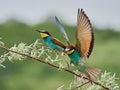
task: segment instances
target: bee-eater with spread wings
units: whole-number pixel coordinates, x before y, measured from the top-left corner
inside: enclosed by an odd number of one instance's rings
[[[94,35],[91,23],[88,17],[82,9],[80,11],[78,8],[77,23],[77,28],[75,36],[76,36],[76,44],[74,47],[70,42],[70,40],[69,40],[67,35],[62,25],[56,16],[55,19],[60,31],[61,31],[63,36],[66,40],[68,44],[66,47],[64,52],[68,55],[71,61],[71,63],[72,63],[76,66],[77,66],[80,72],[83,73],[90,78],[94,78],[98,76],[100,74],[101,70],[97,68],[93,68],[86,66],[86,64],[84,62],[85,59],[89,58],[89,57],[91,54],[93,48],[94,42]]]

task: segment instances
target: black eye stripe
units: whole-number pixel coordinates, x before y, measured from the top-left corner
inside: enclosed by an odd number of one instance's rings
[[[72,48],[66,48],[67,50],[65,51],[70,51],[74,49]]]

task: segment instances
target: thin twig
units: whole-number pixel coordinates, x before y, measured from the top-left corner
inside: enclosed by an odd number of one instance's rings
[[[21,55],[26,56],[33,59],[45,64],[46,64],[52,67],[59,69],[61,67],[58,66],[45,61],[46,60],[42,60],[38,58],[31,56],[27,54],[23,54],[23,53],[11,50],[8,48],[0,45],[0,49],[1,48],[7,51],[8,51]],[[84,79],[88,80],[93,83],[100,86],[105,89],[107,90],[111,90],[109,88],[105,86],[100,83],[93,80],[89,78],[81,76],[82,75],[77,74],[74,72],[65,68],[61,68],[61,70],[65,71],[72,74],[77,76],[81,78],[82,77]]]
[[[87,84],[91,81],[88,81],[78,86],[71,89],[72,90],[74,90],[85,85],[86,84]]]

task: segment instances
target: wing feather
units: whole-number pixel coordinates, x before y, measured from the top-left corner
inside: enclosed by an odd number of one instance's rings
[[[59,46],[63,48],[65,48],[65,45],[59,40],[54,37],[52,37],[52,41]]]
[[[94,36],[91,23],[88,17],[82,9],[81,8],[81,12],[78,8],[77,24],[76,41],[77,39],[76,47],[77,49],[80,53],[81,57],[85,59],[85,58],[89,58],[90,55],[92,51],[94,42]]]
[[[55,20],[58,27],[63,36],[66,40],[69,45],[70,43],[69,39],[64,28],[57,17],[55,15]]]

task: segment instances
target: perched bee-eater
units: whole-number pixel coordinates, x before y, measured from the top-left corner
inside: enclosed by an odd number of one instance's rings
[[[77,23],[77,28],[75,36],[76,34],[76,45],[74,46],[71,44],[65,31],[62,25],[56,16],[55,19],[60,31],[61,31],[63,36],[66,40],[68,44],[68,47],[67,45],[64,52],[69,56],[69,57],[71,61],[71,63],[72,63],[76,66],[78,67],[79,71],[80,71],[90,78],[94,78],[98,76],[100,74],[101,70],[96,68],[92,68],[85,65],[84,60],[88,58],[89,58],[89,57],[91,54],[93,48],[94,42],[94,36],[91,23],[88,17],[82,9],[80,11],[78,8]]]
[[[40,34],[41,38],[43,38],[45,43],[47,44],[47,46],[54,50],[63,51],[64,51],[65,47],[61,42],[62,41],[60,41],[51,35],[48,31],[42,30],[37,30]]]

